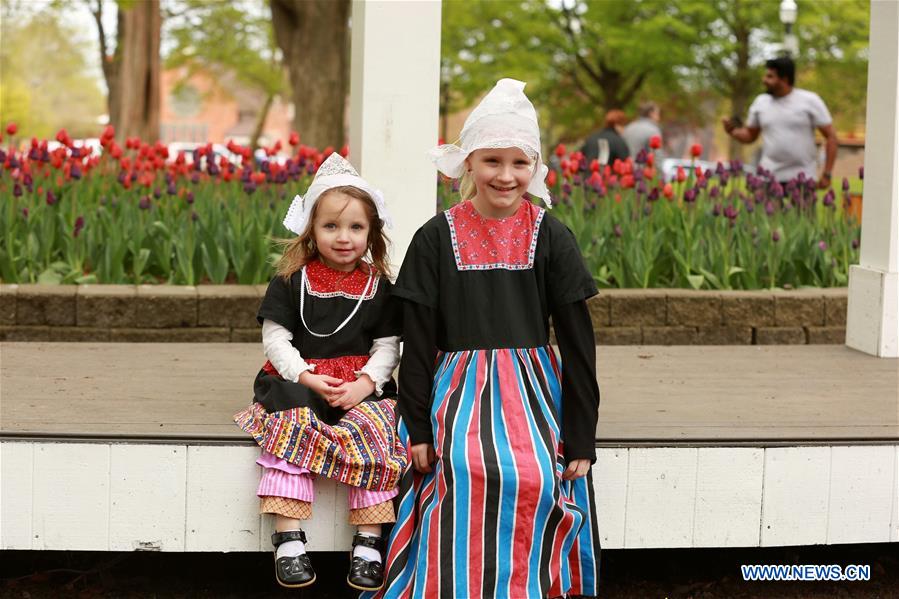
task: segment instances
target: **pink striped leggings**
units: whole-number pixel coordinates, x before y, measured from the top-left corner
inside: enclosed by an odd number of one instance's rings
[[[261,457],[255,462],[264,468],[257,492],[259,497],[267,496],[284,497],[310,503],[314,502],[314,481],[315,475],[308,470],[290,463],[267,452],[263,451]],[[381,504],[395,497],[399,490],[395,488],[388,491],[372,491],[356,487],[348,486],[348,495],[349,509],[355,510]]]

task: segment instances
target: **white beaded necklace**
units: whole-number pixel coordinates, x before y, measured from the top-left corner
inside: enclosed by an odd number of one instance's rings
[[[347,318],[331,333],[324,334],[315,332],[310,329],[305,320],[304,311],[306,285],[308,280],[306,273],[306,266],[302,267],[301,274],[300,305],[300,314],[302,323],[307,332],[316,337],[323,338],[329,337],[335,334],[344,328],[356,314],[370,289],[374,278],[374,272],[370,273],[367,283],[354,308]]]

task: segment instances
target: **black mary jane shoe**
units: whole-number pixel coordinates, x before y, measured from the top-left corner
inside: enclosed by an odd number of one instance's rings
[[[347,581],[350,586],[358,590],[367,591],[374,591],[380,589],[383,585],[384,576],[382,563],[378,561],[369,561],[351,554],[351,563]],[[360,545],[379,550],[380,538],[354,534],[352,548]]]
[[[275,552],[275,567],[276,579],[279,585],[289,588],[298,588],[308,586],[315,582],[316,578],[309,556],[305,553],[298,556],[288,556],[279,558]],[[276,532],[272,535],[272,543],[276,548],[287,541],[300,541],[306,543],[305,533],[301,530],[296,531]]]

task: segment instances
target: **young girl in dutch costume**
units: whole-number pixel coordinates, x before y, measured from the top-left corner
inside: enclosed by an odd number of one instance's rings
[[[306,537],[300,522],[311,517],[316,475],[333,479],[349,486],[349,522],[357,526],[347,583],[360,590],[379,589],[384,578],[379,547],[381,524],[395,521],[393,504],[398,480],[409,462],[404,445],[396,436],[395,400],[397,387],[391,377],[399,359],[400,309],[398,300],[392,298],[388,272],[386,242],[382,229],[390,223],[383,197],[355,172],[352,166],[337,154],[332,154],[321,165],[305,197],[295,197],[283,225],[300,236],[288,243],[257,314],[262,330],[265,363],[254,381],[254,404],[234,417],[237,424],[257,440],[263,451],[257,462],[264,469],[257,493],[261,500],[260,512],[275,514],[275,568],[277,582],[289,588],[312,585],[316,576],[305,549]]]
[[[503,78],[467,118],[460,138],[461,146],[442,145],[431,152],[440,172],[461,179],[462,202],[429,220],[413,237],[392,293],[404,300],[404,350],[399,379],[400,435],[409,442],[413,467],[401,480],[397,518],[387,549],[385,586],[374,597],[534,598],[598,594],[599,542],[590,467],[595,460],[595,429],[598,416],[599,392],[595,374],[595,342],[586,300],[598,292],[571,231],[526,197],[526,192],[550,204],[535,109],[523,92],[524,83]],[[548,341],[550,317],[558,340],[562,364]]]

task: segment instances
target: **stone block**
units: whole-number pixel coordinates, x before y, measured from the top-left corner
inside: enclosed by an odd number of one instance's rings
[[[723,324],[727,326],[749,326],[758,327],[771,326],[775,325],[774,312],[774,300],[773,295],[767,292],[751,291],[721,291]]]
[[[610,325],[610,299],[605,290],[602,290],[599,295],[588,300],[588,307],[593,325],[596,327]]]
[[[845,343],[846,337],[846,331],[845,326],[826,326],[822,327],[807,327],[808,344],[836,344],[841,345]]]
[[[231,330],[230,341],[237,343],[261,343],[262,337],[261,332],[261,328],[257,326],[256,328],[250,329],[236,328]]]
[[[713,327],[699,327],[695,338],[697,345],[752,345],[753,330],[751,326],[715,326]]]
[[[805,329],[801,327],[760,327],[756,329],[756,345],[777,345],[806,344],[807,341]]]
[[[642,345],[695,345],[696,327],[678,326],[666,326],[664,327],[642,327],[643,334]]]
[[[825,305],[825,325],[829,327],[838,326],[845,327],[847,318],[848,300],[848,295],[825,295],[824,299]]]
[[[79,286],[76,298],[77,326],[113,328],[125,328],[135,326],[135,321],[137,305],[137,287],[130,285],[85,284]]]
[[[20,325],[31,325],[72,326],[76,324],[75,313],[75,304],[77,285],[20,284],[16,296],[16,323]]]
[[[610,299],[610,324],[614,327],[664,326],[666,322],[666,306],[667,294],[665,289],[616,289],[606,291]]]
[[[156,329],[139,329],[135,328],[117,329],[111,329],[109,341],[114,342],[171,342],[194,343],[217,343],[230,341],[230,330],[226,328],[212,327],[186,327],[184,328]]]
[[[596,330],[596,339],[598,345],[640,345],[642,341],[642,332],[640,327],[603,327]]]
[[[773,294],[775,305],[775,325],[781,327],[824,326],[824,300],[823,296],[804,291],[786,291]]]
[[[133,328],[170,328],[197,327],[197,291],[195,286],[139,285],[137,289],[136,307]]]
[[[721,325],[722,321],[721,296],[719,292],[699,290],[694,291],[686,290],[670,290],[667,297],[667,324],[685,326],[704,326],[709,327]]]
[[[15,325],[16,321],[16,301],[17,291],[19,286],[16,284],[0,284],[0,325]]]
[[[198,309],[198,326],[204,326],[238,328],[250,328],[257,324],[255,317],[261,303],[261,299],[256,286],[248,285],[201,285],[197,287]]]

